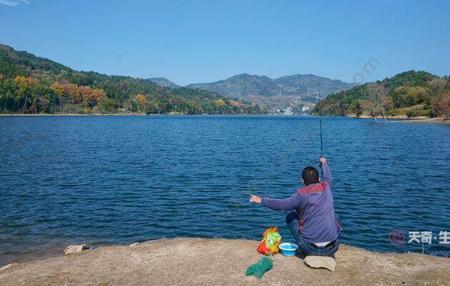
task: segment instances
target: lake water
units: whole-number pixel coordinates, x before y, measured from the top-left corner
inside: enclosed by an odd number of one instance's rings
[[[191,236],[259,239],[265,228],[271,225],[280,226],[282,237],[291,239],[284,224],[285,214],[249,204],[248,196],[254,194],[284,198],[299,188],[299,173],[304,166],[317,164],[320,151],[318,119],[313,117],[290,117],[150,116],[144,117],[116,116],[112,117],[0,117],[0,264],[25,257],[60,251],[68,243],[87,243],[92,245],[123,244],[165,237]],[[328,157],[334,179],[335,210],[344,222],[343,241],[352,245],[380,251],[423,251],[437,255],[450,253],[450,246],[439,242],[439,231],[450,231],[450,125],[388,122],[329,117],[323,119],[324,135],[324,153]],[[408,243],[408,231],[433,231],[432,244]],[[389,235],[394,229],[404,234],[404,244],[390,242]]]

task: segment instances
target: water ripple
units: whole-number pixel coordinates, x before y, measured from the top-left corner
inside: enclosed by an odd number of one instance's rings
[[[249,205],[248,198],[251,193],[277,197],[288,196],[300,186],[299,178],[301,169],[307,165],[316,165],[320,149],[318,139],[318,122],[316,118],[300,117],[236,117],[192,116],[178,117],[153,116],[149,117],[1,117],[0,123],[0,264],[17,256],[40,252],[44,249],[82,242],[98,245],[112,243],[126,243],[164,237],[185,236],[244,238],[258,239],[263,229],[270,225],[279,225],[283,236],[290,237],[284,225],[285,214]],[[324,150],[329,159],[335,179],[334,192],[336,211],[343,221],[344,229],[342,236],[344,242],[371,249],[393,251],[420,250],[413,247],[397,248],[390,243],[388,235],[394,228],[405,232],[415,230],[450,231],[450,127],[445,125],[375,123],[371,120],[354,120],[343,118],[324,118]]]

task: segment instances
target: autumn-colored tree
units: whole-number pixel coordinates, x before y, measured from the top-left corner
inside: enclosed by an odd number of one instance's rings
[[[73,102],[77,103],[80,102],[81,97],[80,95],[80,91],[78,85],[71,83],[67,83],[63,84],[65,91],[66,96],[68,99],[70,104]]]
[[[92,89],[86,86],[79,86],[77,89],[78,92],[76,93],[75,102],[77,103],[81,103],[84,105],[82,106],[87,106],[89,103],[91,95]]]
[[[36,85],[37,84],[37,80],[31,77],[17,76],[16,76],[14,80],[17,86],[22,87],[32,87]]]
[[[138,104],[140,111],[141,112],[145,112],[145,110],[147,102],[145,95],[141,94],[137,94],[139,95],[136,95],[135,99]]]
[[[214,101],[213,99],[213,103],[216,107],[220,108],[224,106],[225,104],[224,100],[220,99],[215,99]]]
[[[230,100],[229,103],[231,106],[236,107],[241,107],[244,105],[240,102],[235,100]]]
[[[64,87],[58,82],[54,82],[50,87],[50,89],[54,92],[55,92],[56,95],[60,96],[60,97],[64,95]]]
[[[60,112],[62,112],[62,107],[64,99],[67,97],[66,89],[65,85],[58,82],[54,82],[50,87],[50,88],[59,98],[59,103]]]
[[[103,89],[95,88],[93,89],[87,86],[79,86],[75,84],[71,83],[64,83],[54,82],[50,87],[60,98],[64,98],[65,103],[70,105],[72,103],[78,104],[82,104],[85,112],[90,107],[97,105],[102,99],[106,97],[106,94]]]
[[[92,101],[96,104],[97,104],[106,97],[106,94],[104,90],[96,88],[92,90],[91,95],[91,101]]]

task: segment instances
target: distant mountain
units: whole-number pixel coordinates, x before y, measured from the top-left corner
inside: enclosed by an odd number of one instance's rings
[[[169,113],[192,114],[221,114],[264,113],[265,109],[253,104],[223,97],[216,93],[210,91],[185,88],[172,89],[161,85],[169,82],[159,79],[160,85],[155,83],[151,80],[122,76],[107,75],[94,72],[77,71],[48,59],[39,57],[24,51],[18,51],[6,45],[0,44],[0,113],[148,113],[165,114]]]
[[[314,112],[323,114],[336,115],[372,116],[373,117],[380,116],[437,117],[450,118],[450,77],[440,77],[424,71],[416,71],[410,70],[380,81],[364,84],[345,91],[340,92],[330,95],[315,106]]]
[[[339,80],[335,80],[310,74],[296,74],[294,75],[286,76],[278,78],[274,80],[275,83],[283,88],[285,93],[289,95],[308,95],[320,93],[321,96],[326,96],[330,94],[349,89],[355,86],[355,84],[346,83]]]
[[[165,78],[161,77],[154,77],[156,78],[152,78],[146,79],[152,82],[157,84],[158,85],[163,87],[174,88],[178,88],[182,87]]]
[[[200,83],[188,85],[187,87],[207,90],[216,92],[224,96],[231,97],[237,97],[241,98],[247,96],[253,95],[268,96],[276,95],[278,88],[270,77],[255,75],[251,75],[244,73],[245,74],[236,75],[224,80],[219,81],[210,83]]]
[[[319,96],[324,97],[332,93],[338,92],[352,88],[355,85],[310,74],[298,74],[272,79],[266,76],[244,74],[236,75],[224,80],[210,83],[200,83],[188,85],[187,87],[215,92],[224,96],[242,99],[261,104],[266,104],[270,109],[279,108],[285,108],[301,104],[307,104],[312,105],[319,101]]]

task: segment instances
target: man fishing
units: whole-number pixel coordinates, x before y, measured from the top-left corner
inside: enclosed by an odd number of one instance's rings
[[[286,218],[286,222],[298,246],[297,255],[303,258],[307,256],[328,256],[333,257],[339,246],[339,236],[341,231],[341,227],[336,218],[334,210],[332,191],[331,190],[332,177],[326,157],[321,157],[320,161],[323,177],[321,182],[318,170],[311,166],[304,168],[301,175],[304,186],[289,197],[285,199],[263,198],[252,194],[249,201],[256,203],[274,210],[283,211],[292,211],[287,214]]]

